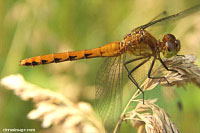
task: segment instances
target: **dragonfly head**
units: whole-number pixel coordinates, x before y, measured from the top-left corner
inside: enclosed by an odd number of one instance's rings
[[[164,34],[163,40],[162,38],[163,44],[164,46],[162,51],[163,55],[167,58],[169,58],[173,56],[177,55],[177,54],[180,50],[180,41],[176,39],[174,35],[170,34],[166,34],[165,36]]]

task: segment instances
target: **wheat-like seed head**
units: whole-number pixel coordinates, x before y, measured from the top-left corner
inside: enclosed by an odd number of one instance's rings
[[[157,105],[154,103],[158,100],[156,99],[153,99],[149,100],[145,100],[145,104],[144,104],[140,101],[139,100],[137,101],[138,103],[135,109],[127,113],[127,115],[125,119],[130,119],[131,121],[131,125],[136,128],[138,128],[138,133],[145,133],[143,132],[150,133],[164,133],[162,132],[171,133],[178,133],[180,132],[173,122],[170,119],[166,112],[161,108]]]
[[[28,117],[29,119],[38,120],[42,121],[42,127],[45,128],[52,126],[54,127],[54,131],[59,132],[79,132],[86,133],[91,132],[98,133],[105,132],[105,131],[100,121],[97,120],[90,104],[83,102],[76,103],[76,104],[72,102],[66,98],[61,94],[37,87],[37,86],[32,84],[25,81],[21,75],[11,75],[7,77],[6,77],[1,80],[1,85],[2,85],[9,89],[14,90],[15,93],[24,100],[31,100],[35,103],[35,108],[31,111],[29,112]],[[56,126],[59,127],[55,129]]]
[[[170,84],[167,83],[165,79],[147,79],[143,82],[142,86],[143,90],[150,90],[154,88],[159,84],[163,86],[168,86],[177,85],[177,87],[183,86],[184,88],[187,83],[193,83],[200,87],[200,69],[198,65],[194,63],[196,63],[196,57],[191,55],[188,55],[184,56],[175,56],[174,58],[166,59],[165,58],[164,62],[168,68],[178,71],[178,73],[173,71],[167,71],[161,64],[152,74],[152,76],[155,76],[161,73],[164,75],[169,82]]]

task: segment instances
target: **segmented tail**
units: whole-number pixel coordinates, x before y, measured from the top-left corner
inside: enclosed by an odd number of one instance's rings
[[[76,51],[70,52],[58,53],[45,55],[28,58],[20,61],[20,65],[25,66],[34,66],[42,64],[59,63],[59,62],[70,61],[82,59],[87,59],[91,58],[104,57],[116,56],[118,53],[119,55],[122,48],[121,42],[112,42],[114,43],[110,43],[99,48],[97,48],[86,50]]]

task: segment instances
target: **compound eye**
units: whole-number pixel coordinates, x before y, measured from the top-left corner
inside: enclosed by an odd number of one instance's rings
[[[178,45],[180,45],[180,41],[179,40],[175,40],[175,43]]]
[[[167,38],[170,40],[176,41],[174,40],[176,40],[175,36],[171,34],[167,34]]]
[[[167,41],[166,43],[166,47],[169,53],[170,52],[174,52],[172,51],[176,50],[176,48],[173,41]]]
[[[178,52],[180,49],[180,41],[179,40],[175,40],[176,48]]]
[[[177,53],[180,49],[180,41],[178,40],[176,40],[175,36],[171,34],[168,34],[164,35],[163,39],[163,43],[165,47],[165,49],[163,51],[163,55],[168,58],[169,58],[177,54]]]
[[[164,34],[163,41],[164,42],[170,41],[168,40],[175,41],[176,40],[175,36],[171,34],[166,34],[165,36]]]

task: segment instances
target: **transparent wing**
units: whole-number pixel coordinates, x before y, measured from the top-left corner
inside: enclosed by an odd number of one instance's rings
[[[127,104],[128,101],[132,95],[137,89],[135,85],[128,79],[127,71],[125,70],[123,65],[125,61],[136,58],[134,55],[127,53],[122,54],[122,55],[105,59],[97,75],[96,82],[96,99],[97,103],[96,105],[99,112],[103,120],[103,122],[105,126],[108,131],[113,131],[113,129],[120,117],[121,112],[123,107]],[[136,80],[139,85],[147,78],[147,74],[150,64],[146,63],[132,73],[133,76]],[[134,68],[144,60],[142,59],[129,64],[128,69],[130,70]]]
[[[200,4],[197,5],[193,7],[177,13],[163,18],[152,21],[144,25],[138,27],[132,30],[133,31],[134,31],[139,28],[145,29],[153,25],[158,24],[162,22],[164,22],[175,21],[190,15],[199,11],[200,11]]]
[[[97,103],[96,105],[99,112],[103,120],[104,124],[106,128],[107,129],[112,131],[116,123],[119,119],[122,107],[122,93],[123,79],[122,81],[123,75],[123,62],[125,61],[125,57],[123,53],[122,55],[114,57],[107,58],[103,63],[97,75],[96,82],[96,97]]]
[[[182,20],[184,20],[184,22],[190,22],[192,18],[191,18],[193,14],[194,16],[197,15],[199,12],[200,14],[200,5],[197,5],[193,7],[177,13],[172,15],[167,16],[167,15],[172,13],[167,12],[165,15],[164,13],[155,17],[155,18],[148,23],[138,27],[132,30],[132,32],[139,28],[145,29],[151,33],[154,36],[158,38],[162,38],[164,34],[171,33],[178,35],[177,34],[176,32],[174,33],[174,29],[181,24]]]

